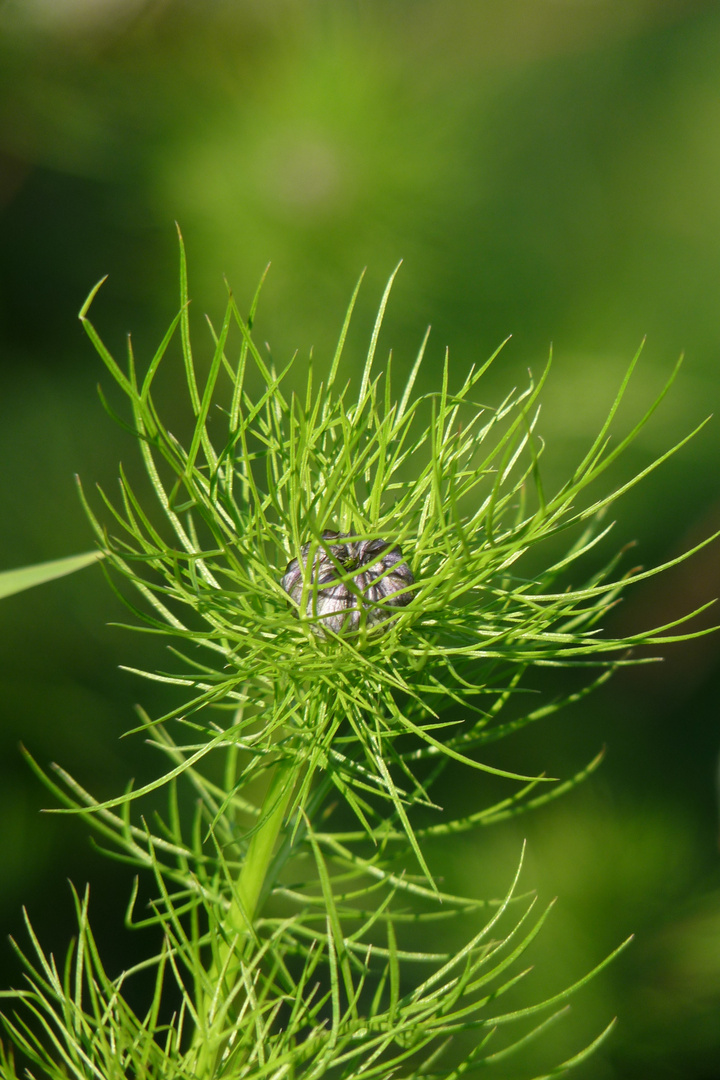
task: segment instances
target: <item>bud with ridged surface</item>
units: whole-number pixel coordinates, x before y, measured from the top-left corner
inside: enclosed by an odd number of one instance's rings
[[[323,545],[317,545],[306,588],[306,612],[309,617],[317,619],[312,628],[323,637],[326,629],[335,634],[355,634],[363,625],[369,629],[380,626],[392,617],[396,610],[407,605],[415,594],[407,587],[415,583],[412,571],[403,559],[400,547],[379,538],[368,540],[351,540],[349,535],[327,530],[322,535]],[[313,545],[307,544],[301,549],[302,561],[295,558],[290,561],[280,584],[298,606],[302,603],[308,556]]]

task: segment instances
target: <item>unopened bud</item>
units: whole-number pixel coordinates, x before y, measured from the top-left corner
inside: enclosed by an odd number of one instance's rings
[[[368,629],[378,626],[394,616],[395,610],[408,604],[415,594],[407,587],[414,583],[413,573],[402,557],[401,548],[381,539],[351,541],[348,535],[326,530],[322,535],[323,545],[305,544],[301,549],[302,561],[295,558],[290,561],[280,584],[299,607],[305,590],[307,616],[314,619],[313,629],[323,637],[325,629],[337,634],[354,634],[364,625]],[[312,568],[308,572],[307,563],[310,550],[314,545],[315,551]]]

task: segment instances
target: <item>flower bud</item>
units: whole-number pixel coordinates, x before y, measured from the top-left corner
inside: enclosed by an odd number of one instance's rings
[[[348,535],[326,530],[322,535],[323,545],[306,544],[301,548],[302,562],[295,558],[290,561],[280,584],[298,606],[302,603],[303,589],[305,585],[306,615],[319,620],[312,627],[322,637],[326,628],[336,634],[355,634],[363,625],[369,629],[378,626],[392,618],[394,610],[408,604],[415,593],[406,587],[415,583],[412,571],[402,559],[402,550],[381,539],[350,541]],[[312,545],[315,551],[311,572],[307,573],[307,560]]]

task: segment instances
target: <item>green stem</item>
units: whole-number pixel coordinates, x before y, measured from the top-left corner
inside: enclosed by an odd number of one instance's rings
[[[272,775],[236,886],[235,895],[225,919],[226,935],[207,974],[210,986],[215,986],[223,973],[225,994],[231,993],[238,975],[238,965],[232,963],[231,953],[240,957],[251,938],[253,925],[260,903],[279,834],[296,785],[299,768],[296,762],[277,764]],[[196,1030],[193,1042],[193,1051],[197,1054],[195,1072],[198,1079],[216,1075],[217,1062],[224,1045],[212,1037],[213,1020],[210,1015],[213,1000],[204,995],[198,1006],[201,1023]]]
[[[245,860],[237,883],[237,898],[233,902],[228,915],[229,924],[236,931],[242,932],[251,930],[278,836],[284,820],[286,811],[295,787],[297,764],[291,763],[276,767],[263,803],[258,824],[250,842]]]

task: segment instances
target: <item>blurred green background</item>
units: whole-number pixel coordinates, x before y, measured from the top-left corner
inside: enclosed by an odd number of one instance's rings
[[[280,0],[5,0],[0,5],[0,338],[0,569],[58,557],[92,546],[71,478],[113,486],[119,459],[135,468],[133,442],[103,413],[94,388],[103,372],[75,317],[92,284],[110,273],[92,314],[110,345],[120,350],[130,329],[140,359],[156,344],[177,307],[177,250],[173,221],[180,221],[189,252],[195,330],[223,307],[225,274],[245,309],[266,263],[272,261],[257,329],[278,359],[311,350],[325,364],[359,271],[368,266],[350,355],[359,356],[385,280],[403,258],[383,338],[399,376],[411,362],[427,323],[433,327],[424,387],[433,386],[447,344],[456,379],[513,334],[484,391],[490,402],[543,365],[552,340],[556,358],[541,421],[551,485],[569,472],[603,418],[625,367],[646,333],[649,342],[620,421],[626,431],[685,350],[687,363],[676,387],[615,477],[640,467],[718,406],[720,341],[720,5],[699,0],[340,0],[305,3]],[[592,1079],[720,1077],[720,883],[715,778],[720,741],[718,640],[710,637],[669,650],[665,663],[624,674],[584,705],[495,749],[495,763],[567,777],[607,745],[602,771],[564,801],[435,853],[435,863],[456,890],[495,894],[508,885],[524,835],[530,840],[526,884],[561,900],[533,955],[536,967],[519,1001],[574,980],[633,930],[637,939],[625,955],[575,1000],[571,1018],[548,1034],[534,1071],[575,1051],[617,1013],[617,1033],[578,1074]],[[97,857],[75,822],[37,813],[48,801],[19,758],[21,739],[41,762],[58,760],[99,794],[115,793],[130,773],[141,781],[153,768],[139,740],[118,738],[133,722],[134,701],[160,712],[160,694],[117,667],[165,663],[160,647],[109,625],[125,615],[95,569],[0,604],[0,911],[2,928],[22,936],[20,905],[26,903],[45,943],[61,952],[72,930],[68,878],[92,882],[92,905],[112,971],[142,950],[143,942],[114,931],[130,889],[126,871]],[[630,559],[647,564],[673,555],[720,526],[718,421],[619,505],[613,544],[639,541]],[[660,582],[638,587],[614,617],[620,632],[674,617],[720,593],[717,543]],[[487,797],[480,780],[452,775],[441,792],[448,808],[474,807]],[[12,953],[0,945],[1,982],[18,980]]]

